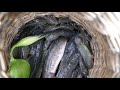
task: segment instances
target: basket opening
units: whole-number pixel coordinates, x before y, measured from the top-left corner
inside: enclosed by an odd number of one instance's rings
[[[69,17],[55,17],[52,15],[46,15],[44,16],[40,17],[42,16],[37,17],[39,16],[36,17],[32,20],[26,23],[19,28],[18,31],[14,37],[12,41],[11,39],[11,44],[9,46],[9,51],[10,49],[10,48],[20,40],[23,38],[24,38],[28,36],[33,36],[42,34],[47,32],[48,33],[52,33],[56,32],[56,34],[64,31],[65,32],[61,34],[63,34],[68,32],[68,33],[70,32],[74,33],[75,32],[77,36],[77,33],[81,33],[80,34],[79,36],[81,40],[87,47],[89,51],[90,49],[90,53],[93,54],[90,44],[90,42],[92,38],[88,32],[80,25],[79,25],[73,21],[70,20]],[[22,58],[26,59],[20,54],[24,54],[20,51],[22,47],[18,48],[17,48],[14,54],[15,57],[18,58]],[[73,38],[69,36],[64,36],[64,35],[63,36],[68,38],[69,37],[69,39]],[[30,49],[29,51],[29,56],[30,54]],[[27,49],[26,52],[27,54]],[[55,27],[55,31],[54,29]],[[30,61],[29,63],[31,63]],[[66,35],[68,34],[65,34]]]
[[[94,65],[92,69],[91,68],[89,77],[93,78],[97,78],[104,77],[102,78],[108,77],[112,77],[113,71],[113,69],[110,61],[112,60],[110,59],[114,59],[110,57],[113,56],[109,49],[108,45],[106,41],[105,37],[95,30],[95,28],[93,27],[91,22],[87,21],[82,18],[84,16],[82,16],[78,13],[59,12],[55,13],[57,12],[43,13],[36,12],[33,12],[29,13],[23,13],[14,17],[14,18],[11,19],[13,20],[10,26],[9,26],[4,29],[5,33],[4,31],[0,36],[4,35],[3,36],[0,42],[4,42],[5,43],[1,43],[0,47],[1,49],[4,48],[3,53],[2,51],[2,55],[4,55],[4,61],[6,61],[6,65],[7,67],[6,71],[4,70],[6,73],[9,68],[9,59],[10,61],[9,52],[8,54],[10,47],[11,43],[14,38],[18,33],[20,28],[27,23],[32,20],[39,16],[50,15],[52,14],[53,15],[56,17],[68,17],[73,21],[79,25],[83,27],[81,28],[84,29],[88,32],[91,37],[92,35],[92,39],[90,43],[92,51],[93,51],[94,59]]]

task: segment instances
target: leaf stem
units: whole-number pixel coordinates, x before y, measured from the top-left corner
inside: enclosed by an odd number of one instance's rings
[[[11,49],[10,53],[10,57],[11,57],[10,61],[15,60],[13,56],[13,50],[17,47],[14,45]]]
[[[11,49],[10,54],[11,60],[9,61],[11,61],[15,60],[13,56],[13,50],[17,47],[21,47],[18,43],[14,45]],[[48,36],[49,35],[41,36],[42,35],[38,36],[37,35],[38,39],[37,38],[35,42],[43,38]]]

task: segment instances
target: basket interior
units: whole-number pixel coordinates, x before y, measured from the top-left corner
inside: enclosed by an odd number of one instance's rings
[[[12,19],[12,23],[7,27],[6,27],[2,33],[0,33],[1,38],[0,43],[0,48],[1,52],[4,57],[1,56],[0,59],[3,59],[5,65],[2,67],[5,67],[3,71],[7,72],[9,63],[9,45],[10,45],[12,40],[17,33],[20,27],[31,20],[38,16],[42,16],[51,14],[56,16],[57,17],[61,16],[65,17],[67,16],[73,21],[82,26],[84,30],[85,28],[92,37],[91,46],[93,51],[94,57],[94,66],[90,71],[89,77],[92,78],[109,78],[113,76],[114,72],[111,61],[115,58],[115,56],[110,50],[110,48],[106,40],[106,36],[103,35],[96,30],[93,26],[91,22],[84,20],[80,14],[78,13],[57,12],[42,13],[36,12],[32,12],[30,13],[22,13],[17,15],[13,18]],[[1,61],[0,63],[1,65]]]

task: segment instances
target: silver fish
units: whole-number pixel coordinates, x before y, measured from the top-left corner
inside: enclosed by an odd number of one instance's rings
[[[29,46],[24,47],[20,47],[17,49],[19,49],[17,53],[17,58],[21,58],[26,60],[30,63],[31,69],[30,79],[31,78],[39,78],[41,76],[42,68],[41,69],[42,65],[42,55],[43,49],[44,39],[42,39]]]
[[[76,68],[73,72],[72,74],[72,78],[86,78],[88,76],[89,72],[85,65],[84,64],[82,60],[82,57],[79,57],[78,61],[79,59],[79,63]]]
[[[74,27],[69,24],[69,23],[71,20],[67,17],[60,17],[57,21],[57,18],[51,15],[52,16],[47,16],[45,17],[46,21],[50,24],[53,24],[51,25],[47,25],[44,31],[44,32],[57,30],[58,29],[63,29],[74,30]]]
[[[60,36],[64,36],[65,38],[70,39],[75,33],[72,31],[65,29],[59,29],[61,30],[56,30],[52,32],[51,33],[46,39],[45,44],[45,51],[47,49],[52,41],[56,39]]]
[[[60,24],[65,23],[63,24],[68,23],[72,21],[68,18],[70,17],[59,17],[58,21]]]
[[[77,78],[79,74],[79,66],[77,66],[75,70],[73,70],[71,78]]]
[[[76,77],[78,78],[82,78],[82,75],[80,74]]]
[[[84,61],[83,63],[83,59],[84,58],[80,57],[79,62],[79,75],[83,77],[81,78],[86,78],[89,72],[86,66],[85,65]]]
[[[26,36],[31,36],[40,35],[42,32],[42,30],[38,25],[34,26],[35,25],[31,26],[28,25],[28,27],[26,26],[27,27],[24,26],[19,29],[19,31],[13,40],[12,44],[11,42],[11,46],[12,46],[17,43],[17,42],[23,38],[28,37]]]
[[[43,78],[50,78],[54,76],[52,75],[54,75],[61,60],[64,53],[65,47],[66,47],[67,39],[66,39],[63,37],[59,37],[58,39],[53,42],[49,49],[48,54],[47,52],[47,57],[45,59],[44,69],[43,74]]]
[[[75,29],[71,26],[69,25],[59,25],[57,26],[47,26],[43,32],[54,31],[54,30],[63,29],[67,29],[71,31]]]
[[[90,51],[92,54],[92,50],[90,46],[90,42],[92,39],[92,37],[88,34],[86,30],[81,30],[81,33],[78,35],[85,46],[87,46],[87,47]]]
[[[31,76],[29,77],[36,78],[40,78],[42,71],[42,56],[44,41],[44,39],[42,39],[38,41],[31,45],[30,44],[31,52],[30,50],[31,57],[28,58],[28,61],[31,65],[32,70],[31,71]]]
[[[78,61],[80,56],[79,52],[74,43],[73,40],[70,40],[67,44],[65,51],[65,53],[63,57],[62,58],[58,71],[56,75],[57,78],[70,78],[72,74],[72,72],[76,67],[78,65]]]
[[[58,22],[55,16],[53,15],[47,15],[44,17],[47,22],[48,23],[52,25],[57,25],[58,23]]]
[[[72,72],[75,68],[78,63],[78,61],[77,61],[79,56],[76,54],[74,56],[70,58],[70,62],[66,62],[68,63],[63,65],[61,64],[57,74],[56,77],[59,78],[70,78],[72,74]]]
[[[88,48],[82,43],[79,37],[77,37],[76,36],[75,41],[77,45],[77,47],[80,52],[82,56],[84,61],[87,68],[90,69],[93,67],[93,56],[90,52]]]

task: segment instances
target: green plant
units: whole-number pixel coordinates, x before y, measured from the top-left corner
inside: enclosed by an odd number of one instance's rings
[[[17,47],[26,46],[30,45],[43,38],[49,35],[41,35],[39,36],[29,36],[22,39],[11,48],[10,55],[10,66],[9,73],[12,78],[29,78],[30,74],[30,65],[26,60],[22,59],[16,59],[14,58],[12,52],[13,54],[13,50]]]

